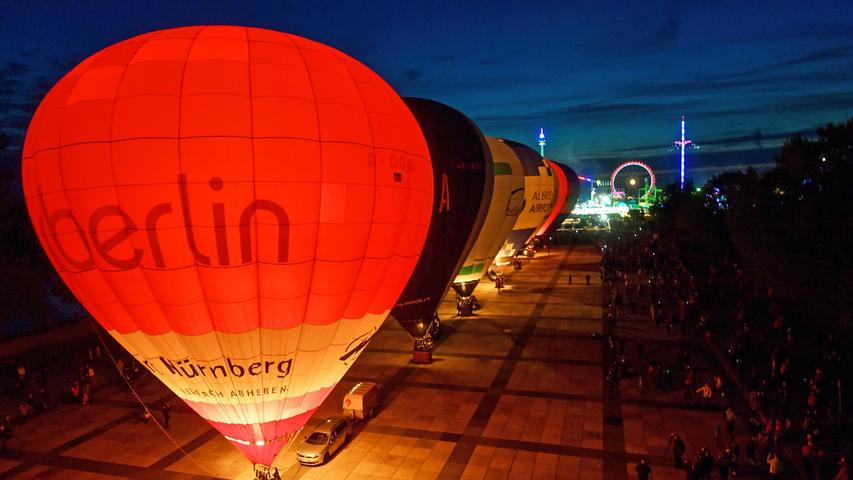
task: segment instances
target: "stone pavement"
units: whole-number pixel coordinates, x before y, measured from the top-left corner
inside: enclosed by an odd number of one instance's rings
[[[474,292],[485,307],[472,317],[457,318],[452,293],[440,307],[443,334],[437,342],[432,365],[411,364],[411,338],[390,319],[319,410],[312,423],[339,413],[343,394],[358,381],[367,380],[381,384],[382,406],[376,418],[356,425],[351,441],[323,467],[303,467],[295,463],[294,446],[280,454],[275,463],[283,478],[372,479],[633,479],[635,462],[646,456],[658,479],[683,478],[684,473],[672,470],[664,449],[669,432],[678,431],[686,440],[690,457],[702,446],[713,447],[713,430],[722,418],[718,407],[680,405],[680,393],[642,393],[627,379],[615,395],[608,395],[602,387],[610,349],[603,348],[602,313],[603,293],[599,275],[600,254],[592,246],[554,247],[550,255],[539,254],[510,277],[507,287],[499,293],[487,279]],[[117,384],[104,387],[88,407],[66,405],[18,427],[6,453],[0,455],[0,478],[77,479],[252,479],[252,468],[232,446],[184,406],[174,403],[169,439],[154,423],[141,422],[137,402]],[[616,326],[616,334],[626,336],[629,347],[635,337],[645,338],[647,356],[677,351],[677,339],[668,337],[639,316]],[[172,395],[149,376],[139,382],[142,396],[156,408]],[[709,357],[703,375],[714,373],[713,359]],[[588,287],[583,278],[587,272],[593,277]],[[573,273],[573,285],[568,284],[568,273]]]

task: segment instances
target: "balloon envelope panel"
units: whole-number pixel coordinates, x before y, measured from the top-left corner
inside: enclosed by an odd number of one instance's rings
[[[31,219],[50,261],[84,306],[132,355],[237,446],[253,462],[267,465],[318,407],[384,320],[415,266],[427,232],[432,204],[432,173],[426,144],[415,119],[395,92],[370,69],[335,49],[297,36],[257,28],[204,26],[155,31],[115,44],[84,60],[55,85],[39,106],[28,129],[23,156],[23,184]]]
[[[535,234],[538,237],[546,234],[552,227],[556,218],[560,213],[564,205],[567,198],[568,188],[566,177],[562,169],[557,166],[556,162],[545,159],[552,173],[552,178],[555,182],[556,195],[556,199],[550,213]]]
[[[446,291],[480,231],[492,196],[493,179],[491,154],[485,139],[475,124],[463,114],[443,104],[428,100],[406,98],[406,102],[420,125],[426,139],[432,161],[434,187],[433,214],[421,257],[409,281],[390,314],[413,336],[418,338],[423,335]]]
[[[521,162],[524,173],[525,205],[503,247],[497,257],[513,257],[525,244],[543,222],[552,209],[555,197],[555,186],[550,168],[536,151],[525,145],[509,140],[501,140],[512,149]]]
[[[472,294],[480,279],[488,270],[495,256],[511,231],[524,206],[524,175],[520,160],[509,146],[493,137],[486,137],[494,165],[494,190],[484,224],[471,251],[459,271],[453,283],[453,287],[457,294],[464,297]]]
[[[567,166],[556,162],[553,163],[562,171],[567,181],[567,197],[562,208],[557,216],[551,226],[551,230],[557,230],[570,215],[578,200],[580,192],[580,181],[574,170]]]

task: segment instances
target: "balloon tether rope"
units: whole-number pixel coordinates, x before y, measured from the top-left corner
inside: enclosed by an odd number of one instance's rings
[[[152,412],[130,382],[125,376],[123,372],[119,370],[118,365],[115,358],[106,344],[93,320],[89,321],[97,337],[120,376],[144,410],[143,411],[143,416],[146,411]],[[162,425],[152,413],[151,418],[161,431],[182,454],[205,472],[212,476],[213,472],[208,469],[196,460],[187,452],[183,448],[170,434]]]

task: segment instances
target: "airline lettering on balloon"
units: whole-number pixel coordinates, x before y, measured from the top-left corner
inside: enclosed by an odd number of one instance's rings
[[[54,241],[45,243],[55,259],[64,259],[64,264],[74,270],[85,271],[95,267],[93,250],[108,264],[120,270],[132,269],[139,265],[145,253],[143,249],[134,247],[132,256],[125,258],[116,257],[113,250],[141,228],[120,205],[107,205],[97,208],[87,222],[88,229],[84,230],[70,209],[62,208],[48,213],[40,187],[38,193],[42,215],[38,226]],[[283,207],[275,202],[263,199],[256,199],[243,208],[239,216],[240,262],[244,264],[253,262],[252,219],[259,211],[266,211],[275,216],[278,224],[278,239],[277,259],[279,263],[286,263],[288,259],[289,229],[289,217]],[[211,257],[202,253],[198,248],[192,221],[186,175],[180,172],[177,177],[180,202],[179,208],[183,218],[186,244],[199,264],[208,266],[212,264]],[[171,202],[156,204],[147,212],[144,224],[151,256],[157,268],[167,268],[157,231],[157,221],[166,214],[174,214]],[[232,262],[226,235],[226,225],[225,204],[212,202],[211,207],[213,219],[217,261],[219,266],[229,266]],[[57,239],[57,225],[63,222],[70,222],[74,231],[88,254],[85,258],[73,258]],[[117,217],[121,222],[122,228],[107,235],[99,231],[99,225],[109,217]],[[212,177],[209,182],[210,190],[219,191],[223,188],[223,181],[218,177]]]
[[[438,212],[439,213],[450,210],[450,194],[447,174],[443,172],[442,177],[442,184],[440,200]]]
[[[547,189],[546,191],[534,192],[532,199],[533,201],[527,213],[538,213],[550,211],[553,205],[553,191]]]

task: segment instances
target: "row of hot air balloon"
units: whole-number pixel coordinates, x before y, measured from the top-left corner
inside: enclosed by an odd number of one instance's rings
[[[432,217],[420,260],[390,314],[414,337],[414,357],[416,361],[428,362],[437,309],[450,286],[463,300],[471,296],[480,280],[495,262],[497,268],[505,265],[533,241],[550,233],[568,216],[578,197],[579,181],[575,172],[566,166],[546,159],[529,147],[514,141],[484,136],[472,120],[453,108],[431,100],[403,98],[424,133],[432,161],[434,194]]]
[[[415,337],[423,334],[450,282],[460,295],[469,295],[494,260],[510,256],[572,207],[561,199],[577,195],[577,177],[567,167],[548,161],[520,143],[484,137],[475,124],[454,109],[430,100],[401,99],[385,81],[361,63],[330,47],[300,37],[264,29],[228,26],[196,26],[155,31],[120,42],[93,54],[65,75],[42,100],[28,128],[23,153],[23,185],[29,214],[41,244],[57,272],[95,319],[131,354],[257,465],[267,467],[316,411],[391,312]]]

